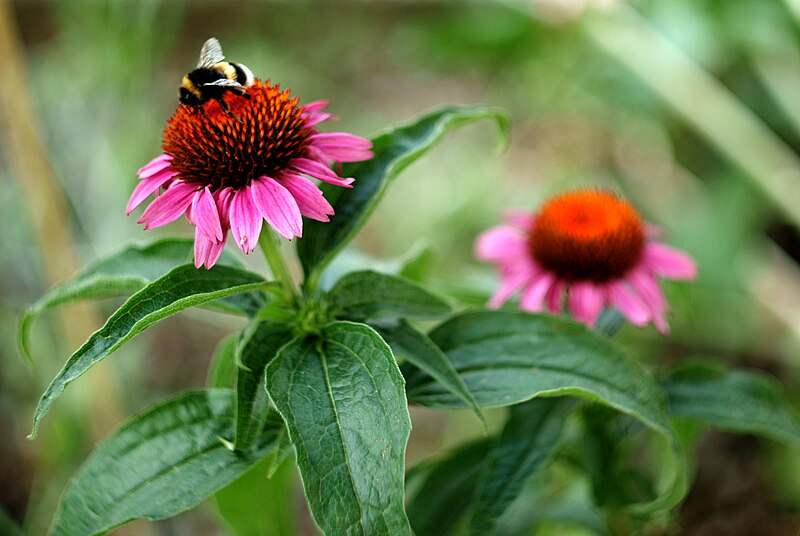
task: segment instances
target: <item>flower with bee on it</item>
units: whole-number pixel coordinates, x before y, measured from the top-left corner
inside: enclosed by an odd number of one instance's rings
[[[600,190],[582,190],[562,194],[547,201],[536,214],[516,213],[507,215],[507,224],[490,229],[479,236],[476,243],[476,255],[479,259],[497,264],[502,281],[500,288],[489,301],[490,306],[499,306],[520,292],[520,308],[531,311],[547,310],[559,314],[564,307],[577,319],[593,327],[606,306],[615,308],[634,325],[641,326],[652,322],[660,333],[668,331],[666,318],[667,302],[656,278],[691,280],[696,277],[697,270],[695,261],[686,254],[660,243],[655,228],[646,225],[631,205],[613,193]]]
[[[220,256],[229,231],[242,251],[249,253],[256,248],[264,220],[288,240],[302,235],[302,216],[326,222],[334,211],[313,179],[349,188],[354,179],[341,177],[331,168],[331,163],[363,161],[372,157],[370,140],[343,132],[321,133],[316,126],[332,116],[323,111],[328,102],[319,101],[300,106],[298,98],[268,81],[255,80],[244,91],[248,99],[230,91],[200,104],[201,113],[195,113],[195,107],[181,105],[167,122],[162,141],[163,154],[155,158],[138,171],[139,183],[133,191],[126,208],[128,215],[152,194],[159,193],[145,210],[139,220],[148,229],[168,224],[184,214],[195,227],[195,266],[212,267]]]

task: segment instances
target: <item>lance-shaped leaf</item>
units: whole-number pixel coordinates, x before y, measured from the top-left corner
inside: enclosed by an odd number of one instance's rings
[[[248,470],[273,449],[281,427],[279,418],[271,420],[253,447],[243,452],[234,452],[224,445],[233,435],[233,393],[229,390],[211,390],[184,393],[135,416],[100,444],[69,483],[50,531],[51,535],[87,535],[103,534],[115,527],[134,519],[165,519],[192,508]]]
[[[296,450],[297,460],[310,508],[315,520],[326,534],[335,535],[410,534],[403,503],[405,449],[410,431],[410,421],[403,387],[404,383],[390,349],[377,333],[366,325],[336,321],[324,328],[319,336],[299,337],[285,346],[267,366],[266,375],[268,393],[285,422]]]
[[[451,312],[451,306],[442,298],[428,291],[417,284],[399,277],[372,271],[350,272],[339,280],[329,294],[330,302],[336,313],[343,318],[355,320],[362,320],[393,316],[423,319],[439,318]]]
[[[278,324],[267,321],[254,321],[245,334],[237,350],[236,385],[236,420],[234,444],[236,449],[247,449],[259,436],[267,412],[268,402],[264,382],[264,370],[268,362],[273,359],[279,349],[294,337],[286,324]]]
[[[661,381],[668,395],[670,413],[674,416],[694,419],[715,427],[735,432],[759,435],[800,447],[800,422],[786,399],[778,382],[766,374],[752,370],[732,369],[725,364],[707,359],[695,358],[670,368]]]
[[[617,349],[611,341],[575,322],[563,318],[512,311],[469,311],[452,318],[433,330],[429,337],[444,351],[474,397],[479,407],[493,407],[515,404],[535,397],[573,395],[596,401],[636,418],[649,428],[667,439],[676,458],[682,459],[682,454],[667,414],[665,392],[644,368]],[[426,374],[419,373],[406,375],[408,397],[410,401],[433,407],[465,407],[464,402]],[[686,492],[686,475],[679,470],[656,502],[633,505],[632,510],[646,511],[672,507]]]
[[[34,415],[34,424],[31,437],[35,437],[39,422],[52,403],[63,391],[65,387],[137,334],[162,319],[185,309],[235,294],[254,291],[265,288],[271,284],[256,274],[228,266],[216,266],[210,270],[197,270],[191,265],[185,265],[174,269],[133,295],[107,320],[104,326],[97,331],[73,354],[42,396]]]
[[[430,149],[448,132],[463,124],[487,118],[496,120],[504,135],[508,132],[508,118],[500,109],[483,106],[463,107],[450,106],[430,113],[409,123],[393,127],[373,139],[373,158],[367,161],[344,164],[339,176],[356,178],[353,189],[334,188],[322,185],[325,196],[331,203],[336,213],[329,222],[306,221],[303,240],[298,242],[298,254],[305,273],[312,279],[312,271],[318,273],[355,234],[364,224],[393,178]]]
[[[471,534],[496,534],[498,520],[521,491],[524,485],[550,458],[560,439],[565,419],[575,405],[575,400],[565,398],[536,399],[511,407],[509,417],[498,440],[492,447],[474,499],[470,530]]]
[[[453,367],[448,358],[429,337],[404,320],[400,320],[395,326],[383,326],[378,328],[381,334],[387,341],[396,355],[403,358],[413,366],[425,372],[435,379],[452,393],[462,399],[465,404],[472,409],[480,421],[485,427],[485,421],[475,400],[459,375]]]
[[[130,245],[115,253],[97,261],[68,281],[52,288],[40,299],[24,311],[19,319],[18,344],[26,358],[31,359],[30,344],[30,331],[35,320],[43,312],[65,304],[87,299],[97,299],[132,294],[177,266],[191,262],[193,253],[193,239],[169,238],[141,245]],[[261,293],[248,293],[225,299],[215,304],[221,310],[252,316],[265,303]],[[240,267],[239,260],[224,251],[218,264]]]

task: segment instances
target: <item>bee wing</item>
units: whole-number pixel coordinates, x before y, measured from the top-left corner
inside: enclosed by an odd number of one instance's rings
[[[207,68],[225,60],[221,45],[217,39],[212,37],[207,40],[203,45],[200,52],[200,56],[197,68]]]
[[[219,79],[212,82],[202,84],[203,87],[208,86],[214,86],[235,87],[246,89],[240,83],[234,80],[226,79]]]

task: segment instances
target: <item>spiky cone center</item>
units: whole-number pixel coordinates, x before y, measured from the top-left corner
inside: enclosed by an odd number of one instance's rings
[[[274,177],[287,168],[290,160],[307,156],[308,139],[316,130],[307,126],[297,97],[292,97],[289,90],[281,91],[279,86],[257,80],[247,90],[248,98],[227,92],[223,97],[231,112],[225,112],[219,102],[211,100],[196,108],[181,104],[168,122],[164,133],[162,147],[165,153],[172,157],[171,167],[177,172],[176,178],[201,187],[209,186],[212,191],[227,187],[240,189],[261,176]]]
[[[531,253],[541,266],[566,280],[602,282],[621,278],[641,261],[646,241],[644,226],[640,216],[630,204],[612,193],[596,190],[588,190],[563,194],[552,199],[543,205],[532,226],[529,242]]]

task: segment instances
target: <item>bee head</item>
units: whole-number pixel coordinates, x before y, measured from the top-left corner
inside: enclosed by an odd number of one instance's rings
[[[186,105],[195,107],[200,104],[199,100],[196,95],[195,95],[186,88],[184,87],[180,87],[179,92],[179,99],[181,103]]]

